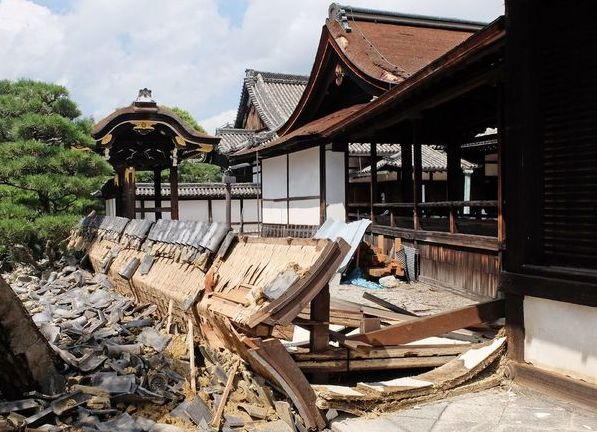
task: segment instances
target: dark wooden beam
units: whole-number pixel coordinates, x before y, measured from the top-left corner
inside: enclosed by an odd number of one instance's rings
[[[329,349],[329,345],[330,337],[329,332],[330,310],[330,298],[329,285],[326,285],[313,299],[310,304],[310,320],[315,323],[311,325],[309,343],[311,353],[319,353],[324,352]],[[314,382],[326,382],[328,377],[326,373],[317,373],[313,375]]]
[[[464,179],[461,164],[461,150],[460,143],[458,139],[453,138],[448,140],[446,149],[447,155],[447,201],[458,201],[462,199],[463,195]],[[453,207],[449,207],[449,225],[450,233],[454,233],[458,232],[457,219],[457,209]]]
[[[429,337],[441,335],[452,331],[485,323],[489,323],[503,317],[505,312],[504,300],[500,299],[473,305],[430,316],[415,319],[386,327],[380,330],[348,337],[348,340],[360,341],[373,346],[392,345],[400,345]]]
[[[172,220],[179,220],[179,211],[178,188],[178,171],[177,166],[172,166],[169,171],[170,171],[170,198],[171,204],[170,202],[171,211],[170,215]]]
[[[514,381],[544,394],[546,393],[554,396],[572,401],[577,404],[583,405],[593,410],[597,410],[597,385],[578,379],[571,378],[559,373],[550,372],[531,365],[517,362],[512,362],[509,366],[511,375],[513,375]]]
[[[135,190],[135,172],[134,168],[130,167],[125,169],[124,174],[124,181],[123,188],[125,200],[125,217],[132,219],[134,219],[136,215],[135,212],[136,191]]]
[[[350,197],[350,193],[349,189],[350,185],[349,178],[349,154],[348,143],[346,143],[344,151],[344,186],[345,188],[344,193],[345,222],[349,222],[349,208],[348,206]]]
[[[162,207],[161,175],[161,169],[158,168],[153,170],[154,182],[154,207],[157,209]],[[159,211],[155,211],[155,220],[158,220],[162,218],[162,213]]]
[[[414,151],[413,160],[414,182],[413,195],[414,199],[413,220],[413,228],[417,230],[421,229],[420,220],[420,211],[417,204],[422,202],[422,145],[419,141],[420,135],[420,120],[413,120],[412,129],[413,127],[413,153]]]
[[[370,165],[371,169],[370,194],[370,218],[373,224],[375,222],[374,204],[377,202],[378,196],[377,169],[377,142],[371,142],[370,147]]]
[[[413,202],[413,192],[414,188],[413,183],[413,170],[412,159],[413,155],[412,150],[412,143],[406,144],[400,144],[401,152],[401,180],[402,202]]]

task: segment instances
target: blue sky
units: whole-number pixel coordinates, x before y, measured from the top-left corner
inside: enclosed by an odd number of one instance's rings
[[[151,87],[157,103],[179,106],[189,111],[210,131],[234,118],[245,68],[270,71],[305,74],[310,72],[321,30],[326,18],[330,0],[4,0],[0,0],[0,58],[10,61],[0,61],[0,79],[32,78],[60,83],[67,87],[85,115],[92,116],[97,120],[118,107],[127,105],[135,98],[138,88]],[[503,13],[503,0],[346,0],[350,5],[412,13],[489,21]]]

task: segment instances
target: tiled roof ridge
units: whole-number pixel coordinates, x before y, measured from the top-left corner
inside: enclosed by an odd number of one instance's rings
[[[420,26],[442,28],[456,30],[478,30],[489,23],[484,22],[454,18],[405,13],[395,11],[379,10],[332,3],[329,7],[329,19],[336,20],[341,24],[345,31],[350,32],[350,20],[361,21],[371,21]]]
[[[309,78],[309,75],[304,75],[284,73],[261,71],[253,69],[246,69],[246,75],[245,79],[247,79],[261,75],[266,82],[271,82],[290,83],[288,84],[297,83],[302,83],[306,84]]]

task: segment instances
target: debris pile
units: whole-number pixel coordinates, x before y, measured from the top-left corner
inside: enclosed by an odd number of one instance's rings
[[[300,420],[286,400],[266,385],[264,380],[256,376],[232,353],[200,346],[197,352],[200,366],[191,378],[191,358],[196,356],[187,349],[195,343],[187,340],[184,334],[168,334],[165,330],[167,323],[157,318],[155,304],[136,305],[133,300],[116,293],[105,274],[93,274],[73,265],[68,265],[58,272],[49,272],[40,277],[32,276],[32,269],[20,269],[7,277],[12,287],[53,349],[64,363],[65,392],[49,396],[33,390],[24,395],[24,399],[12,401],[0,401],[0,430],[23,430],[24,426],[51,431],[67,430],[74,427],[89,431],[131,431],[172,432],[188,430],[232,430],[270,428],[265,430],[294,430],[296,422]],[[197,380],[196,392],[192,391],[190,382]],[[173,325],[174,333],[178,333],[177,325]]]

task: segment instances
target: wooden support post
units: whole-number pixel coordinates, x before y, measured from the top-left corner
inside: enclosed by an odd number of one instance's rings
[[[193,321],[190,317],[188,320],[188,336],[187,334],[188,341],[188,345],[190,364],[190,381],[191,389],[194,395],[196,392],[196,371],[195,364],[194,341],[194,325]]]
[[[310,320],[314,322],[318,322],[322,323],[313,325],[310,336],[310,350],[314,353],[325,351],[329,348],[329,330],[330,308],[330,298],[329,287],[327,284],[311,302],[310,309]]]
[[[143,197],[140,201],[140,218],[143,219],[145,218],[145,200]]]
[[[211,224],[213,221],[213,215],[212,204],[212,200],[210,199],[208,199],[208,222]]]
[[[349,222],[349,210],[350,190],[349,192],[350,187],[349,176],[350,171],[349,162],[349,153],[348,142],[346,145],[344,152],[344,186],[345,188],[344,193],[345,222]]]
[[[225,222],[228,229],[231,229],[232,223],[232,219],[231,210],[232,206],[231,183],[228,181],[226,181],[225,186]]]
[[[414,144],[414,187],[413,192],[414,196],[413,223],[413,228],[417,230],[421,229],[420,218],[420,209],[418,205],[422,199],[422,146],[419,144]]]
[[[154,198],[155,218],[156,221],[162,218],[162,212],[158,209],[162,207],[162,201],[161,178],[161,169],[157,168],[153,170],[154,190]]]
[[[370,146],[370,160],[371,166],[370,197],[370,218],[373,224],[375,224],[375,218],[374,205],[377,201],[378,192],[377,175],[377,143],[372,142]]]
[[[412,144],[400,144],[401,152],[401,182],[402,202],[413,202],[413,181],[412,148]]]
[[[311,353],[316,353],[323,352],[329,349],[329,344],[330,338],[329,331],[330,309],[330,298],[329,285],[326,285],[311,302],[310,307],[310,321],[320,323],[311,325],[309,345]],[[328,377],[326,373],[315,373],[312,377],[313,382],[318,383],[323,383],[327,382]]]
[[[239,206],[240,208],[240,225],[239,232],[241,235],[244,231],[244,202],[242,198],[240,198]]]
[[[324,223],[326,219],[327,215],[327,203],[326,192],[327,188],[326,183],[326,175],[327,177],[326,168],[326,144],[320,144],[319,149],[319,175],[320,179],[319,183],[320,187],[320,225]]]
[[[286,156],[286,227],[289,228],[290,224],[290,185],[289,187],[290,179],[290,170],[289,157],[289,153],[287,153]]]
[[[124,181],[123,188],[125,200],[125,217],[132,219],[134,219],[136,215],[135,209],[136,205],[135,176],[135,169],[132,167],[127,167],[124,171]]]
[[[447,201],[460,201],[463,196],[463,174],[461,164],[461,153],[460,144],[457,139],[450,139],[447,145]],[[449,207],[449,225],[450,233],[458,233],[457,220],[457,209],[453,207]]]
[[[171,166],[169,172],[170,170],[170,179],[169,177],[170,185],[170,203],[171,211],[170,209],[171,220],[179,220],[179,210],[178,187],[178,171],[177,166]]]
[[[389,208],[391,209],[389,210],[390,214],[390,225],[391,227],[395,227],[396,226],[395,219],[395,214],[394,209]]]

